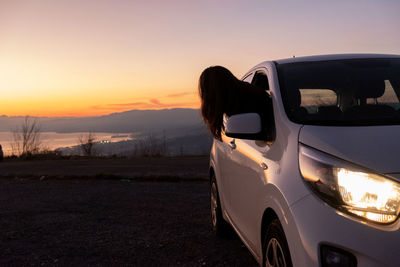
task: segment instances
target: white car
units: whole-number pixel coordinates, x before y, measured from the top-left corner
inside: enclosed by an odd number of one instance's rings
[[[269,91],[273,105],[274,124],[262,126],[259,114],[251,113],[233,115],[225,120],[225,132],[221,141],[214,140],[210,158],[211,212],[213,230],[222,236],[231,225],[261,266],[330,266],[400,266],[400,222],[399,218],[400,205],[400,55],[388,55],[354,54],[350,55],[331,55],[294,58],[264,62],[253,68],[244,76],[243,80]],[[271,140],[259,140],[262,127],[275,131],[275,138]]]

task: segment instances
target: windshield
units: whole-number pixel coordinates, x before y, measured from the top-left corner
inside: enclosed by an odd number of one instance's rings
[[[277,68],[283,101],[287,115],[294,122],[302,124],[323,125],[383,125],[400,124],[400,59],[396,58],[384,59],[355,59],[289,63],[277,64]]]

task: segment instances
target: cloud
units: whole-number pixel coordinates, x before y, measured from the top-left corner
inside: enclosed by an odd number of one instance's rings
[[[149,104],[150,103],[144,102],[135,102],[131,103],[121,103],[101,105],[94,106],[90,107],[93,109],[100,110],[113,110],[117,111],[118,110],[135,109],[139,109],[148,108]]]
[[[157,110],[158,109],[181,108],[199,108],[199,100],[194,100],[184,101],[184,99],[181,101],[177,100],[181,97],[192,94],[193,93],[186,93],[182,93],[172,94],[159,98],[151,98],[145,99],[141,98],[140,101],[124,103],[115,103],[100,105],[92,106],[91,108],[99,112],[106,113],[119,112],[136,109],[140,110],[151,109]],[[172,100],[169,98],[178,98],[172,102],[166,101],[167,99]]]
[[[165,97],[171,98],[185,97],[184,96],[195,94],[191,92],[182,92],[184,93],[180,93],[170,94]]]
[[[118,103],[102,105],[92,106],[91,108],[96,110],[113,111],[119,111],[135,109],[153,109],[174,108],[183,108],[188,107],[193,108],[197,108],[198,104],[197,102],[177,102],[165,104],[161,103],[160,102],[156,100],[156,101],[143,102],[123,103]]]
[[[150,102],[156,105],[158,105],[162,106],[163,104],[157,99],[150,99]]]
[[[132,103],[124,103],[112,104],[108,104],[101,107],[121,107],[138,106],[146,105],[149,103],[143,102],[134,102]]]

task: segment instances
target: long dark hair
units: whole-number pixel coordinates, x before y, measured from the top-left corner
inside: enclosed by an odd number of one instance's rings
[[[200,76],[198,89],[201,100],[201,113],[204,121],[214,138],[221,140],[221,133],[223,129],[223,116],[234,102],[235,93],[242,82],[236,78],[229,70],[221,66],[211,66],[204,70]]]

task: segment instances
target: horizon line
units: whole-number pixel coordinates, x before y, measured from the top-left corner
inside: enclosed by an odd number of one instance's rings
[[[175,107],[177,108],[164,108],[144,109],[132,109],[115,112],[101,114],[85,115],[58,115],[54,116],[44,115],[31,115],[27,114],[23,115],[12,115],[2,114],[1,113],[0,118],[8,117],[6,118],[22,118],[26,117],[39,118],[78,118],[93,117],[97,117],[108,116],[110,115],[123,113],[133,111],[153,111],[174,110],[184,110],[182,109],[191,110],[199,110],[199,108],[179,107]]]

